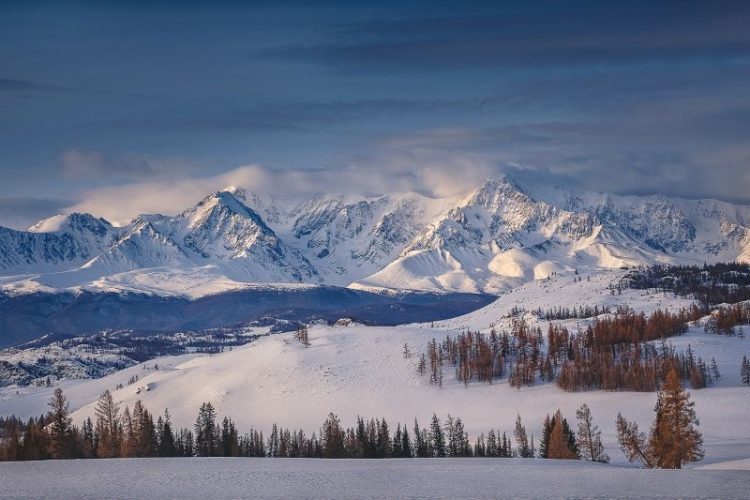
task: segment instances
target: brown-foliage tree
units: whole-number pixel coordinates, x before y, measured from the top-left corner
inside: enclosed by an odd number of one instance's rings
[[[676,370],[671,370],[668,375],[659,395],[656,411],[656,417],[649,442],[650,453],[654,458],[656,467],[663,468],[679,469],[684,464],[691,462],[699,461],[703,458],[702,435],[696,428],[699,423],[694,408],[694,402],[690,400],[690,394],[683,389]]]

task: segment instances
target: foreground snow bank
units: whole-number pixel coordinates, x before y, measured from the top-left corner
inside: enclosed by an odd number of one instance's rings
[[[186,498],[291,497],[359,498],[410,497],[443,498],[480,497],[504,498],[585,497],[699,497],[732,498],[745,497],[750,489],[750,474],[746,471],[693,469],[673,471],[658,471],[598,465],[572,461],[507,459],[420,459],[354,460],[196,458],[192,459],[137,459],[0,463],[1,495],[13,497],[57,497],[70,498],[93,497],[143,498],[150,497]]]

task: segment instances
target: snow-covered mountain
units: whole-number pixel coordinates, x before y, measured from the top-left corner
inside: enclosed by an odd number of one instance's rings
[[[27,271],[36,272],[51,270],[69,269],[81,265],[101,252],[110,244],[116,231],[108,221],[88,214],[73,213],[68,215],[59,215],[39,222],[26,231],[17,231],[0,226],[0,271],[4,274],[8,274]]]
[[[42,287],[128,289],[168,290],[176,294],[196,280],[202,293],[210,293],[214,280],[225,291],[229,283],[302,283],[371,288],[437,290],[496,293],[528,281],[576,269],[614,268],[660,262],[750,261],[750,207],[712,200],[687,200],[656,196],[618,196],[536,184],[526,185],[507,177],[492,178],[463,197],[435,199],[415,193],[389,194],[372,198],[350,195],[327,194],[300,201],[278,199],[237,188],[214,193],[176,216],[141,215],[122,228],[87,214],[70,214],[41,221],[25,232],[0,227],[0,286],[17,294]]]

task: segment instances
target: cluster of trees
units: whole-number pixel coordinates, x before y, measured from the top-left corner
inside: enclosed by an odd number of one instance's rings
[[[67,401],[61,389],[56,389],[49,403],[50,409],[47,415],[24,423],[14,417],[0,419],[0,460],[22,460],[175,456],[300,457],[332,458],[499,457],[574,459],[607,462],[600,431],[594,423],[590,409],[584,404],[576,412],[578,427],[575,433],[559,410],[545,418],[538,452],[519,415],[516,420],[512,440],[504,433],[491,429],[486,435],[482,433],[472,445],[461,419],[450,416],[443,422],[434,414],[428,427],[420,427],[415,418],[411,437],[407,426],[398,423],[394,433],[385,418],[368,420],[358,417],[353,427],[344,428],[336,414],[330,413],[318,432],[307,437],[302,430],[283,429],[274,424],[268,439],[263,439],[263,433],[251,429],[249,433],[240,435],[232,420],[226,416],[219,425],[215,408],[208,402],[201,405],[192,431],[186,428],[174,433],[168,411],[155,422],[152,415],[138,400],[131,411],[127,406],[121,414],[109,391],[101,395],[96,408],[96,422],[87,419],[80,429],[72,424]],[[692,403],[673,369],[657,397],[656,418],[649,438],[619,414],[617,419],[618,441],[629,460],[642,462],[646,467],[679,468],[682,464],[702,459],[702,437],[695,427],[698,423]]]
[[[750,324],[750,305],[746,303],[736,304],[726,307],[720,307],[713,311],[705,323],[704,330],[708,333],[730,336],[739,335],[741,338],[744,334],[740,325],[745,325]]]
[[[297,328],[295,335],[298,340],[306,347],[310,347],[309,335],[309,331],[308,327],[303,325]]]
[[[542,356],[541,348],[544,342],[542,331],[538,328],[530,328],[524,319],[517,318],[512,321],[511,331],[498,334],[493,327],[488,336],[479,332],[466,331],[453,338],[448,336],[439,344],[435,338],[427,346],[427,356],[422,355],[417,366],[420,375],[424,375],[429,363],[430,383],[442,385],[444,362],[454,366],[456,378],[466,385],[472,380],[490,383],[504,377],[507,370],[511,385],[515,387],[533,384]]]
[[[614,315],[610,317],[598,318],[588,325],[583,333],[587,347],[606,347],[621,344],[628,344],[632,345],[648,341],[658,340],[668,337],[681,335],[687,331],[688,327],[687,323],[700,317],[693,308],[683,309],[673,314],[668,311],[656,310],[649,318],[643,313],[637,313],[626,307],[620,307]]]
[[[543,311],[540,307],[536,312],[537,317],[542,320],[556,320],[579,319],[583,319],[595,317],[610,312],[607,308],[596,305],[592,307],[588,305],[570,308],[568,307],[554,307]]]
[[[750,300],[750,265],[735,262],[698,266],[664,266],[660,265],[643,268],[638,268],[628,273],[617,286],[638,289],[655,289],[684,297],[690,297],[698,300],[707,313],[711,305],[726,303],[734,303]]]
[[[695,428],[699,424],[689,393],[685,392],[675,369],[668,373],[665,383],[658,394],[655,410],[656,416],[648,436],[639,430],[637,423],[628,421],[619,413],[616,422],[618,442],[630,462],[639,462],[647,468],[661,468],[678,469],[685,464],[701,460],[704,454],[702,447],[702,434]]]
[[[561,389],[572,392],[595,389],[614,391],[624,390],[646,392],[656,391],[670,370],[676,370],[681,380],[688,382],[695,389],[705,388],[721,377],[716,360],[712,359],[709,365],[700,356],[696,357],[689,344],[685,353],[677,353],[675,349],[663,342],[658,350],[653,344],[640,342],[633,344],[615,344],[608,346],[588,347],[581,337],[573,336],[565,357],[559,364],[553,363],[553,371],[557,374],[556,383]]]
[[[656,391],[668,372],[673,368],[677,369],[681,379],[689,382],[693,388],[704,388],[720,376],[716,362],[709,364],[699,357],[695,357],[689,347],[687,353],[678,353],[663,343],[664,338],[685,333],[689,322],[701,317],[700,307],[693,306],[674,312],[657,310],[650,317],[622,306],[610,316],[596,318],[583,331],[573,334],[560,324],[549,324],[546,338],[546,354],[542,351],[545,341],[541,329],[530,327],[523,318],[514,318],[511,323],[511,331],[498,333],[493,327],[488,335],[467,331],[453,338],[448,336],[439,344],[435,338],[427,344],[427,354],[422,355],[417,365],[418,372],[423,375],[429,370],[430,382],[442,386],[444,363],[454,366],[456,379],[467,385],[471,380],[490,383],[507,375],[509,384],[514,388],[534,384],[537,379],[555,381],[563,390],[574,391],[596,389],[613,390]],[[662,340],[662,348],[659,352],[649,341]]]

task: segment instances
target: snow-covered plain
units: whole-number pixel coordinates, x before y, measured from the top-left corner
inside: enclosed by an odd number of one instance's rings
[[[509,459],[417,459],[359,460],[214,458],[213,459],[136,459],[0,463],[1,497],[114,498],[423,498],[746,498],[750,487],[750,472],[741,470],[714,470],[640,471],[635,469],[570,461]]]
[[[656,394],[648,393],[594,391],[567,393],[548,382],[520,389],[509,388],[506,379],[492,385],[475,382],[466,387],[454,380],[452,368],[446,366],[443,388],[429,384],[428,376],[419,376],[416,369],[418,355],[432,338],[440,339],[469,329],[487,332],[493,324],[500,330],[509,326],[511,308],[524,306],[528,311],[555,306],[595,305],[613,307],[621,303],[649,313],[658,308],[677,308],[690,302],[661,293],[627,290],[613,296],[607,287],[621,276],[622,270],[584,276],[577,283],[570,274],[530,282],[500,297],[496,302],[464,316],[441,322],[390,327],[314,325],[310,330],[311,347],[305,348],[292,333],[273,335],[222,354],[151,360],[146,366],[159,362],[160,370],[144,370],[142,364],[98,380],[62,382],[79,422],[93,413],[95,400],[102,391],[110,388],[121,405],[132,405],[139,399],[156,414],[168,408],[177,426],[192,426],[200,403],[210,401],[216,406],[220,417],[231,416],[243,432],[252,427],[268,431],[273,423],[303,429],[309,434],[317,430],[330,410],[337,414],[346,426],[353,425],[356,416],[386,417],[391,424],[406,423],[412,428],[415,416],[423,427],[435,411],[442,419],[449,414],[463,418],[471,440],[492,428],[510,432],[517,414],[521,415],[530,432],[539,437],[544,416],[560,408],[567,418],[574,420],[576,407],[587,402],[603,432],[606,447],[615,464],[625,460],[616,445],[614,423],[618,411],[638,421],[645,431],[652,421]],[[701,325],[694,325],[686,335],[669,340],[681,351],[690,345],[694,352],[708,361],[715,358],[723,377],[710,388],[692,391],[704,436],[706,453],[704,464],[749,458],[750,454],[750,432],[745,424],[750,411],[750,389],[739,384],[739,365],[743,354],[750,354],[750,339],[705,334]],[[22,388],[16,397],[13,386],[0,390],[0,414],[17,414],[25,417],[42,413],[53,388]],[[136,372],[140,377],[139,384],[114,390]],[[547,323],[528,313],[527,320],[545,329]],[[574,331],[581,319],[564,321]],[[405,342],[413,354],[408,359],[402,353]]]

